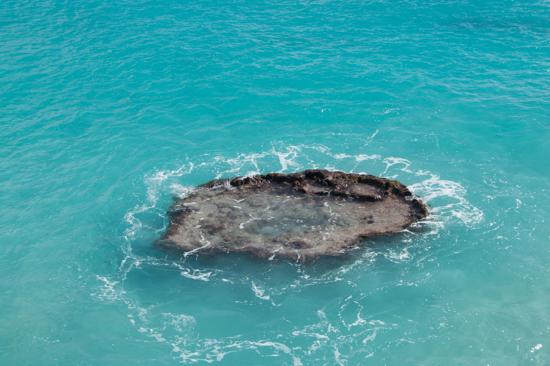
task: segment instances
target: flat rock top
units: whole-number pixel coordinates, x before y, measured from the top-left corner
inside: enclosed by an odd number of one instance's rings
[[[281,257],[302,261],[321,256],[335,256],[343,254],[356,246],[363,238],[398,232],[427,215],[427,208],[420,200],[413,198],[409,190],[399,182],[369,175],[344,173],[322,170],[307,170],[303,172],[288,174],[271,174],[212,181],[200,186],[189,195],[175,202],[169,211],[170,224],[166,233],[159,241],[159,245],[177,248],[189,253],[244,252],[265,258]]]

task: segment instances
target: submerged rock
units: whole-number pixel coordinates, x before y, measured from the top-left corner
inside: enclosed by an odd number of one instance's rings
[[[410,191],[398,181],[360,174],[352,174],[322,170],[308,170],[299,173],[258,175],[251,177],[239,177],[228,180],[214,180],[199,187],[189,195],[175,202],[169,211],[169,228],[158,244],[191,253],[244,252],[265,258],[283,257],[301,261],[321,256],[335,256],[343,254],[358,245],[363,238],[399,232],[427,215],[427,208],[420,200],[413,198]]]

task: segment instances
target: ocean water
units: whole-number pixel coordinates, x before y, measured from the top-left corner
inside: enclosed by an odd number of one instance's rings
[[[191,2],[185,1],[3,1],[0,6],[0,365],[449,365],[550,365],[550,4],[547,0],[272,1]],[[347,257],[302,265],[281,261],[262,261],[235,255],[207,258],[166,253],[152,245],[166,227],[166,211],[172,199],[211,179],[275,171],[290,172],[308,168],[324,168],[375,174],[399,179],[430,205],[431,214],[419,230],[372,242]]]

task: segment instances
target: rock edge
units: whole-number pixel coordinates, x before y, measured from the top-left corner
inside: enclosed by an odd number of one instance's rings
[[[275,173],[245,177],[213,180],[197,187],[191,194],[175,201],[168,212],[169,228],[158,242],[161,246],[183,250],[187,254],[198,253],[205,254],[237,252],[248,253],[263,258],[285,258],[304,261],[322,256],[341,256],[355,247],[365,238],[399,232],[428,215],[427,205],[413,196],[406,186],[397,181],[371,175],[322,170],[307,170],[302,172],[287,174]],[[265,203],[266,209],[256,207],[258,203]],[[312,225],[293,224],[292,220]]]

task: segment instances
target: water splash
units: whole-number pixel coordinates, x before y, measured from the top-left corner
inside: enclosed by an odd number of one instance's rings
[[[146,234],[155,234],[164,228],[145,222],[147,212],[164,216],[165,206],[160,202],[167,202],[169,196],[183,197],[212,172],[219,178],[237,175],[251,175],[270,171],[287,172],[311,168],[332,168],[383,175],[410,182],[410,190],[430,205],[432,213],[421,225],[430,229],[417,232],[406,231],[400,239],[404,243],[421,242],[448,225],[458,224],[470,227],[483,220],[483,213],[466,199],[467,191],[460,183],[442,179],[436,174],[423,170],[415,170],[411,160],[398,157],[384,157],[378,154],[366,153],[353,154],[334,150],[321,144],[297,145],[273,144],[270,150],[228,157],[220,155],[208,156],[174,169],[156,171],[144,178],[145,198],[125,214],[127,227],[123,234],[122,259],[117,273],[113,276],[96,276],[100,283],[97,297],[103,301],[120,301],[127,306],[129,320],[139,333],[169,347],[177,360],[183,363],[219,362],[232,353],[250,350],[267,357],[288,357],[292,365],[302,365],[302,357],[323,359],[330,353],[334,364],[344,365],[348,362],[345,350],[354,339],[362,339],[364,358],[371,357],[374,351],[368,348],[380,333],[395,327],[380,320],[367,318],[359,299],[348,297],[341,304],[335,319],[330,320],[323,308],[317,311],[317,321],[291,331],[288,337],[268,339],[247,339],[241,335],[218,338],[201,338],[196,334],[197,320],[190,314],[166,312],[159,313],[155,308],[141,305],[139,300],[125,290],[128,274],[146,268],[163,268],[177,270],[186,281],[238,288],[243,286],[249,288],[252,295],[262,306],[273,307],[280,306],[279,301],[289,294],[303,291],[312,286],[325,286],[335,283],[343,283],[352,288],[356,287],[355,274],[374,263],[380,255],[395,264],[414,260],[409,246],[381,250],[367,249],[358,252],[354,259],[333,269],[315,274],[295,264],[288,264],[296,274],[290,283],[269,284],[263,282],[260,286],[257,278],[219,267],[198,267],[187,257],[177,260],[142,254],[134,249],[135,242]],[[305,349],[292,347],[297,341],[310,343]]]

